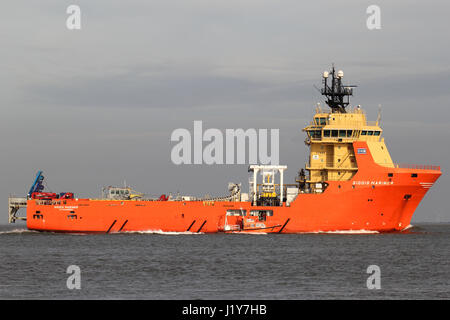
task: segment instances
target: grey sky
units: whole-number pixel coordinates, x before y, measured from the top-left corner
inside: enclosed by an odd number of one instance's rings
[[[450,4],[446,1],[304,1],[226,0],[140,1],[16,1],[3,2],[0,14],[0,137],[1,163],[0,206],[3,210],[0,223],[7,222],[7,197],[9,193],[25,194],[37,170],[44,170],[48,186],[54,191],[72,191],[81,196],[97,196],[103,185],[122,184],[124,179],[138,190],[154,194],[180,191],[187,194],[226,194],[228,181],[247,183],[247,165],[199,166],[174,166],[170,160],[170,133],[178,127],[192,130],[193,120],[202,120],[205,128],[280,128],[280,162],[289,166],[284,180],[292,183],[297,170],[304,166],[308,152],[301,129],[311,118],[315,104],[323,100],[312,85],[320,85],[320,74],[334,62],[337,68],[344,70],[346,83],[358,85],[351,103],[363,105],[372,121],[376,119],[378,104],[382,105],[382,124],[387,145],[395,163],[441,164],[443,175],[418,208],[413,221],[450,221],[447,202],[450,180],[446,173],[449,161],[450,44],[448,15]],[[70,32],[66,27],[66,8],[71,4],[80,5],[82,13],[82,30]],[[369,31],[366,27],[366,8],[372,4],[380,5],[382,30]]]

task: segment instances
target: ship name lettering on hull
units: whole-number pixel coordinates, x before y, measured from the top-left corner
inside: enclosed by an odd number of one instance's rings
[[[353,185],[391,185],[395,183],[392,181],[353,181]]]

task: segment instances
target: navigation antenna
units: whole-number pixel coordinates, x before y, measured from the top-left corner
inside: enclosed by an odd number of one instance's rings
[[[380,125],[381,121],[381,110],[382,112],[381,108],[381,104],[380,103],[378,107],[378,111],[377,122],[376,120],[377,125]]]
[[[326,71],[323,74],[323,87],[320,91],[322,95],[326,96],[327,98],[326,102],[331,109],[333,113],[346,113],[346,108],[349,103],[349,97],[353,95],[353,87],[358,87],[354,85],[342,85],[342,79],[344,75],[342,70],[335,72],[334,63],[330,72]],[[328,84],[328,78],[331,77],[331,85]]]

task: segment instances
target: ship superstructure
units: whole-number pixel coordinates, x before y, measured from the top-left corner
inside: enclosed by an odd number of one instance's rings
[[[326,101],[332,112],[325,112],[319,105],[310,125],[303,129],[308,134],[305,142],[310,148],[310,158],[306,168],[309,172],[309,178],[307,182],[311,184],[312,192],[323,192],[323,185],[328,181],[347,181],[353,178],[358,170],[358,166],[355,156],[354,141],[365,141],[375,163],[385,167],[394,168],[393,163],[382,136],[382,130],[379,126],[379,121],[367,121],[365,112],[359,105],[348,110],[349,98],[353,93],[352,86],[346,86],[342,85],[343,71],[335,72],[334,66],[331,72],[323,72],[323,82],[324,86],[320,93],[327,97]],[[332,86],[328,86],[328,80],[331,76]],[[359,152],[363,152],[362,148]]]
[[[309,161],[291,184],[285,182],[284,173],[287,167],[282,165],[249,165],[250,180],[248,193],[242,193],[241,184],[230,183],[228,187],[229,195],[217,198],[174,195],[163,195],[156,197],[149,197],[128,187],[104,187],[102,199],[77,198],[71,192],[57,193],[43,192],[43,174],[39,171],[27,198],[10,197],[9,206],[9,222],[24,218],[16,215],[19,208],[27,206],[27,225],[29,229],[44,231],[98,233],[141,231],[200,232],[250,232],[283,233],[330,231],[344,230],[393,231],[402,230],[408,226],[415,210],[424,196],[441,174],[440,167],[427,165],[400,165],[393,163],[385,143],[379,121],[369,122],[361,106],[350,107],[349,100],[355,86],[343,85],[343,71],[335,71],[334,66],[331,71],[323,73],[323,87],[320,91],[331,111],[327,112],[318,106],[312,122],[303,129],[307,136],[305,143],[310,149]]]

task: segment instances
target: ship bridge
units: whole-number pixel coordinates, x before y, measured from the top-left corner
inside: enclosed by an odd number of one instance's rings
[[[331,109],[328,113],[318,104],[313,120],[310,124],[303,129],[307,135],[305,142],[310,148],[310,156],[305,168],[309,173],[309,178],[305,181],[311,185],[312,192],[321,192],[323,183],[327,181],[341,181],[350,180],[358,170],[353,143],[357,141],[365,141],[376,163],[388,167],[395,167],[382,136],[383,131],[379,125],[379,116],[377,121],[367,121],[366,114],[360,105],[353,107],[349,107],[348,97],[353,94],[353,90],[348,88],[356,86],[346,86],[342,85],[343,72],[339,70],[336,74],[334,68],[329,72],[324,72],[323,77],[324,88],[320,92],[328,98],[326,102]],[[328,85],[328,77],[332,77],[331,86]]]

